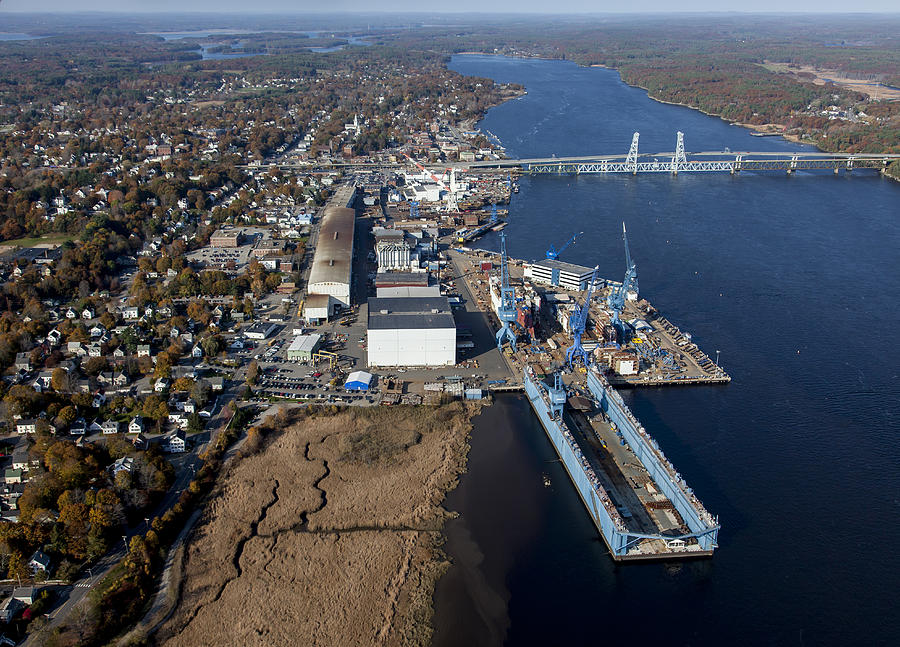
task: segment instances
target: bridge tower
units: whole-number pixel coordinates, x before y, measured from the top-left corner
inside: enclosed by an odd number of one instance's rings
[[[630,171],[633,175],[637,174],[638,143],[639,141],[639,132],[634,132],[628,155],[627,156],[625,165],[626,171]]]
[[[497,310],[498,318],[502,326],[496,335],[498,349],[502,351],[504,339],[508,339],[514,353],[516,349],[516,337],[510,325],[517,321],[517,311],[515,303],[515,290],[510,286],[509,279],[508,260],[506,250],[505,233],[501,232],[500,236],[501,242],[501,271],[499,291],[500,301]]]
[[[671,161],[671,170],[676,176],[680,168],[684,168],[683,164],[686,164],[686,156],[684,148],[684,134],[678,130],[677,135],[675,153]]]

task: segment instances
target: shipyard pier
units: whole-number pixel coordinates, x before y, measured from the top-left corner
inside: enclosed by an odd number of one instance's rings
[[[706,510],[603,376],[592,370],[588,372],[588,386],[591,397],[585,397],[564,383],[560,372],[550,376],[552,383],[544,382],[529,365],[523,372],[525,392],[531,404],[592,520],[615,561],[653,560],[711,556],[717,545],[719,523]],[[573,400],[577,403],[575,407],[566,405]]]

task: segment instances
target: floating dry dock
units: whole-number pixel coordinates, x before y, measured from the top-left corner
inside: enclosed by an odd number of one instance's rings
[[[523,378],[526,394],[589,513],[616,561],[652,560],[709,556],[717,546],[718,522],[704,507],[604,377],[593,369],[588,371],[587,382],[590,397],[577,397],[577,406],[566,406],[570,395],[559,373],[548,376],[552,383],[541,381],[530,366],[525,366]]]

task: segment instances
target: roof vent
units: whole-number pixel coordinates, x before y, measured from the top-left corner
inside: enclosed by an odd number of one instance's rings
[[[334,240],[337,240],[338,238],[339,232],[335,231],[334,234]]]
[[[382,309],[381,311],[380,309],[380,314],[385,315],[389,314],[389,311],[386,309]]]
[[[329,266],[333,266],[334,264],[334,259],[330,259],[329,262]]]
[[[436,314],[440,312],[439,309],[435,308],[434,308],[430,311],[434,314]]]

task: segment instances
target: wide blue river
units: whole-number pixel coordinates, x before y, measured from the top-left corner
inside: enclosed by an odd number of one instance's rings
[[[506,231],[511,256],[534,259],[580,230],[585,232],[561,259],[602,269],[602,275],[621,280],[625,270],[620,223],[626,221],[642,294],[711,355],[721,350],[721,362],[734,379],[728,386],[627,391],[624,397],[710,511],[721,518],[720,547],[711,560],[674,564],[614,565],[523,397],[502,398],[475,421],[469,470],[447,504],[462,515],[448,526],[448,550],[455,563],[436,590],[436,647],[463,645],[601,645],[609,643],[683,645],[896,645],[900,640],[898,532],[900,528],[900,349],[900,184],[866,171],[847,175],[812,173],[643,175],[639,176],[521,177]],[[676,130],[684,131],[687,150],[804,150],[779,138],[762,138],[697,111],[651,101],[644,91],[626,86],[613,70],[581,68],[571,63],[467,55],[454,57],[450,67],[457,72],[524,84],[529,94],[490,110],[480,127],[498,136],[511,157],[627,153],[632,131],[641,131],[641,152],[673,151]],[[496,234],[478,244],[496,250]],[[542,487],[541,473],[551,476],[552,487]]]

